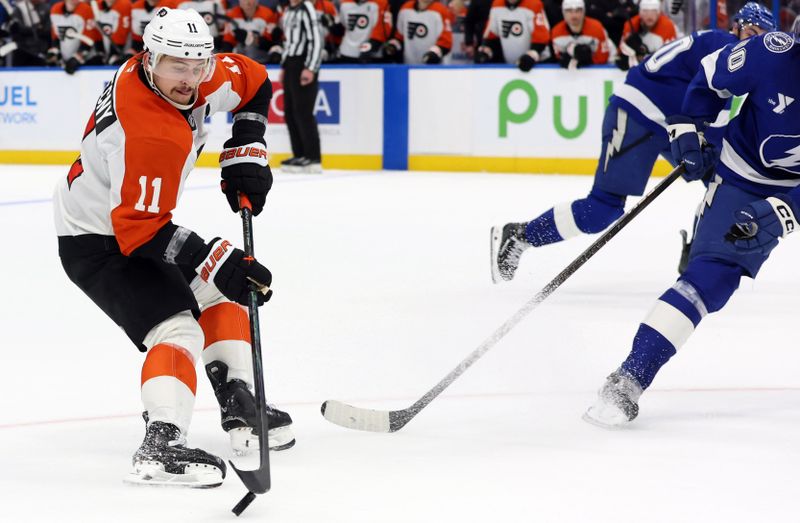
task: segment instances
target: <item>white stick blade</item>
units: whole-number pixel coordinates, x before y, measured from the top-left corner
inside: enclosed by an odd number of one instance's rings
[[[358,408],[335,400],[328,400],[323,403],[321,408],[323,416],[330,422],[343,427],[356,430],[375,432],[391,432],[390,427],[390,415],[389,411],[384,411]]]

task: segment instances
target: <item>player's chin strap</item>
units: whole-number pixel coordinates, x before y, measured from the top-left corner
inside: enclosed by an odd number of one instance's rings
[[[191,110],[197,100],[198,90],[195,91],[192,98],[188,104],[181,104],[172,100],[161,92],[156,85],[153,76],[153,71],[160,56],[156,58],[151,65],[152,52],[146,52],[143,58],[142,65],[148,82],[152,90],[170,104],[180,110],[185,111]],[[210,80],[215,69],[216,61],[213,57],[209,58],[210,63],[207,73],[200,82],[200,84]]]

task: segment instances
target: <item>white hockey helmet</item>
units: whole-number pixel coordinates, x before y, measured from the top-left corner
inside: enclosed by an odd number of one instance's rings
[[[581,9],[585,10],[585,5],[584,0],[563,0],[562,5],[562,11],[577,9]]]
[[[641,0],[639,4],[639,11],[646,10],[650,10],[661,11],[662,5],[660,0]]]
[[[165,55],[178,58],[195,59],[207,59],[212,57],[214,46],[214,40],[205,21],[201,15],[193,9],[173,9],[162,6],[145,28],[143,36],[144,45],[153,56]]]

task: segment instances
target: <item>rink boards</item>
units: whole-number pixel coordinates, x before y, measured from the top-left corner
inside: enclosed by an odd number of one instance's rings
[[[506,66],[465,67],[461,66],[423,67],[393,66],[327,66],[322,69],[315,113],[319,123],[325,168],[561,173],[592,174],[600,148],[600,131],[604,110],[614,86],[622,82],[625,74],[609,66],[569,72],[553,66],[540,66],[528,74]],[[30,68],[0,71],[0,163],[71,163],[76,156],[85,124],[99,94],[114,74],[114,68],[86,68],[71,77],[58,70]],[[288,134],[283,117],[283,89],[278,80],[278,69],[269,69],[274,89],[267,140],[274,164],[290,153]],[[206,120],[210,138],[198,165],[216,166],[216,154],[230,133],[231,115],[217,114]]]

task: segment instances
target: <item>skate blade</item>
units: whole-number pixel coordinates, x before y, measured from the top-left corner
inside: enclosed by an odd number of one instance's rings
[[[582,416],[583,421],[601,428],[609,430],[620,430],[630,423],[630,422],[621,410],[615,407],[605,405],[601,407],[595,406],[590,407]]]
[[[237,456],[247,456],[259,450],[259,443],[258,436],[252,434],[252,429],[247,427],[232,429],[229,433],[233,453]],[[295,442],[295,438],[290,425],[268,430],[269,449],[272,451],[278,451],[285,450],[294,446]]]
[[[502,237],[502,226],[492,226],[490,233],[490,261],[492,282],[496,284],[504,281],[500,273],[497,261],[498,254]]]
[[[212,488],[220,486],[224,480],[221,470],[214,466],[198,464],[191,464],[186,466],[186,472],[182,474],[175,474],[164,471],[162,463],[154,462],[134,464],[134,470],[123,479],[124,483],[132,485],[140,485],[170,487],[199,488]]]

